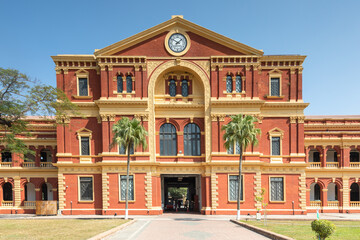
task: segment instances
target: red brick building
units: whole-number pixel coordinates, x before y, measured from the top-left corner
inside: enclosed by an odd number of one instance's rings
[[[36,136],[30,139],[24,138],[29,147],[36,151],[36,155],[21,158],[16,155],[2,151],[2,160],[0,170],[1,200],[0,213],[33,213],[36,200],[58,200],[59,210],[64,214],[124,214],[124,176],[126,172],[126,155],[125,150],[110,146],[112,139],[112,125],[122,117],[137,118],[149,132],[147,149],[134,149],[131,159],[131,169],[129,214],[159,214],[175,208],[208,214],[236,214],[236,183],[238,168],[238,149],[236,145],[228,151],[224,148],[221,127],[230,121],[230,115],[245,114],[256,116],[259,120],[257,126],[262,132],[257,146],[247,148],[244,154],[243,171],[242,214],[254,214],[262,206],[254,198],[265,188],[268,214],[304,214],[320,209],[325,212],[360,212],[359,185],[360,116],[332,116],[304,117],[304,109],[309,105],[302,100],[302,66],[305,56],[295,55],[266,55],[261,51],[235,41],[185,20],[180,16],[175,16],[170,20],[88,55],[58,55],[52,57],[56,65],[57,87],[63,90],[71,101],[78,105],[81,116],[69,116],[60,121],[68,124],[54,127],[51,120],[31,119],[30,130]],[[186,189],[186,195],[175,200],[170,190],[179,187]]]

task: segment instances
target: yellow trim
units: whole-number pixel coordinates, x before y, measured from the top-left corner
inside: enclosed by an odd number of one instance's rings
[[[76,77],[77,89],[77,96],[74,98],[87,99],[89,98],[82,98],[85,97],[92,97],[88,94],[90,93],[89,90],[89,72],[83,69],[81,69],[75,72]],[[87,80],[87,90],[88,96],[80,96],[79,93],[79,78],[86,78]]]
[[[121,176],[126,176],[126,174],[123,174],[119,173],[118,175],[119,183],[119,202],[124,202],[127,200],[121,200]],[[135,174],[129,174],[129,179],[130,181],[130,176],[133,176],[133,191],[134,199],[132,200],[128,200],[128,202],[135,202],[135,188],[136,190],[135,185]]]
[[[284,131],[278,128],[273,128],[268,132],[270,141],[270,154],[271,162],[282,162],[282,143],[284,132]],[[280,154],[278,155],[273,155],[272,150],[272,138],[274,137],[279,137],[280,139]]]
[[[270,175],[269,178],[269,185],[268,183],[269,189],[268,193],[269,195],[269,202],[272,203],[285,203],[286,201],[286,183],[285,179],[286,181],[285,175]],[[283,201],[275,201],[271,200],[271,178],[283,178]]]
[[[166,34],[165,42],[164,42],[166,50],[172,55],[175,56],[181,56],[185,54],[189,50],[191,43],[190,38],[187,33],[183,29],[179,28],[176,28],[168,32],[167,36]],[[168,42],[170,37],[174,34],[176,34],[177,33],[181,34],[186,38],[187,44],[187,45],[183,51],[179,52],[174,52],[169,46]]]
[[[276,68],[268,73],[269,77],[269,93],[267,97],[268,98],[282,98],[285,96],[282,96],[282,72]],[[272,96],[271,93],[271,79],[273,78],[279,78],[279,96]]]
[[[230,181],[230,176],[240,176],[237,174],[228,174],[228,202],[231,203],[237,202],[237,200],[230,200],[230,184],[229,179]],[[245,178],[244,174],[241,174],[242,178],[241,185],[242,183],[243,197],[240,201],[242,204],[245,200],[245,193],[244,184]]]
[[[80,175],[82,176],[78,176],[78,202],[85,203],[90,203],[94,202],[94,176],[92,175]],[[80,191],[81,193],[80,186],[80,178],[82,178],[83,177],[91,177],[92,179],[92,200],[81,200],[81,198]]]
[[[80,128],[82,129],[76,130],[79,144],[79,152],[80,162],[91,162],[91,149],[92,131],[88,129],[84,128]],[[81,148],[81,138],[84,137],[88,137],[89,139],[89,155],[82,155]]]

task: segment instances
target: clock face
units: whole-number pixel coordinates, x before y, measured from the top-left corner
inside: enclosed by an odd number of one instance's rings
[[[187,45],[187,41],[184,35],[179,33],[174,33],[176,34],[172,34],[168,41],[168,42],[169,47],[173,52],[178,53],[182,52],[186,47]]]

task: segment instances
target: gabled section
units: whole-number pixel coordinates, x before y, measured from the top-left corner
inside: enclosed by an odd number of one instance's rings
[[[255,55],[262,56],[263,52],[259,50],[233,40],[217,33],[195,24],[182,18],[181,16],[174,16],[173,18],[156,26],[111,45],[102,49],[98,50],[94,53],[96,57],[103,56],[109,56],[140,43],[156,36],[172,30],[178,28],[183,30],[187,32],[191,32],[200,36],[227,47],[234,50],[242,53],[246,55]]]
[[[270,138],[271,137],[283,137],[284,133],[284,131],[279,128],[276,127],[272,129],[268,132]]]

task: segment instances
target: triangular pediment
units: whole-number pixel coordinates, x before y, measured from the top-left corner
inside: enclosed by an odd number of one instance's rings
[[[234,52],[242,53],[244,55],[255,55],[262,56],[264,52],[236,41],[212,31],[186,20],[179,16],[176,16],[171,19],[151,28],[118,42],[99,50],[96,50],[94,54],[96,57],[103,56],[110,56],[140,44],[141,43],[165,33],[178,28],[182,30],[196,35],[209,40],[227,48],[234,50]]]

